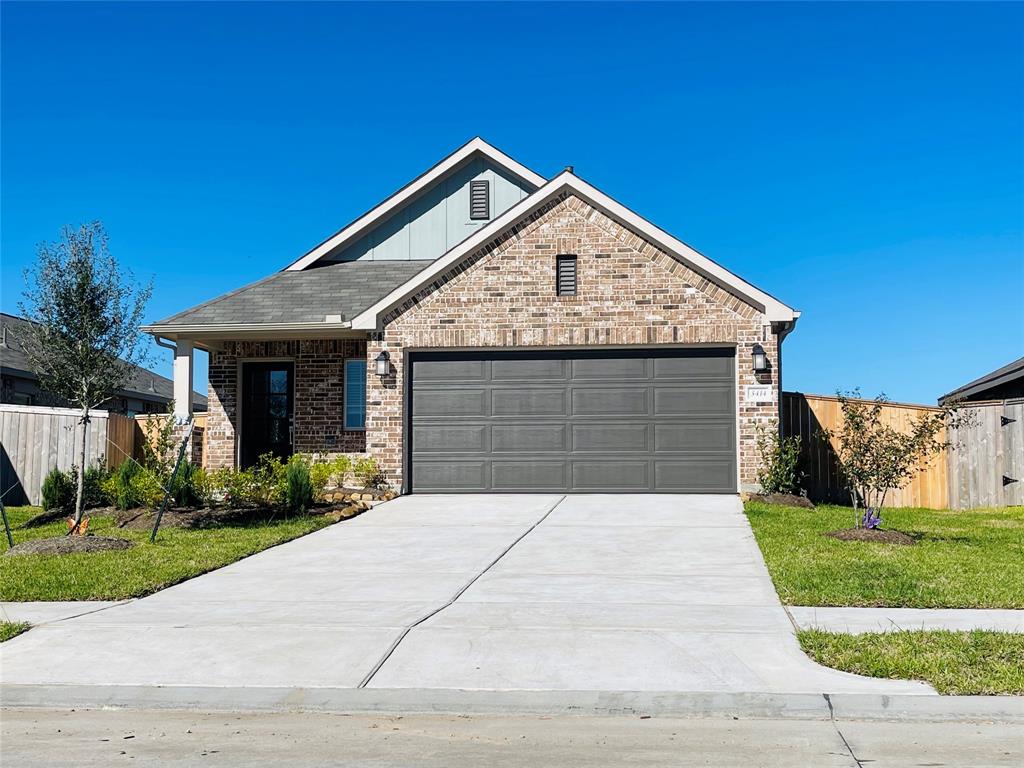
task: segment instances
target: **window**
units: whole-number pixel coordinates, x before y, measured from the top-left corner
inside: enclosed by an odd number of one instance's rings
[[[367,364],[365,359],[346,359],[344,365],[344,429],[349,430],[365,430],[366,400],[366,380]]]
[[[489,192],[489,181],[485,180],[474,180],[470,182],[470,220],[486,220],[490,218]]]
[[[556,295],[561,296],[573,296],[577,295],[577,256],[573,255],[556,255]]]

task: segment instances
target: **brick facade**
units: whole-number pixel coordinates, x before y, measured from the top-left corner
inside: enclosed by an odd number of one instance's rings
[[[716,344],[736,345],[739,392],[739,456],[741,488],[755,484],[758,459],[755,444],[757,424],[767,424],[778,415],[777,340],[761,313],[576,197],[567,196],[550,203],[419,292],[384,318],[383,333],[373,335],[367,350],[370,360],[384,347],[392,357],[393,375],[382,382],[372,374],[368,383],[367,451],[379,459],[393,485],[401,485],[403,466],[403,359],[407,351],[437,348],[638,346]],[[578,295],[556,297],[554,289],[555,255],[564,253],[578,256]],[[767,350],[774,372],[756,378],[751,367],[751,349],[758,342]],[[770,384],[770,401],[745,403],[746,385]]]
[[[564,196],[541,208],[386,315],[381,332],[370,334],[370,341],[231,342],[211,354],[207,448],[207,466],[229,466],[234,463],[237,417],[238,363],[241,359],[284,358],[295,359],[295,450],[305,452],[365,452],[377,458],[394,488],[402,485],[405,353],[412,350],[444,348],[488,348],[692,345],[736,346],[739,393],[739,460],[741,489],[755,484],[758,460],[755,444],[757,424],[767,424],[778,415],[777,339],[760,311],[692,270],[575,196]],[[368,361],[366,433],[343,431],[343,359],[364,354]],[[554,257],[561,252],[578,256],[578,293],[574,297],[554,295]],[[756,378],[751,368],[751,348],[758,342],[767,350],[773,372]],[[392,359],[392,374],[382,380],[374,374],[374,357],[386,348]],[[756,403],[745,402],[746,385],[770,384],[770,400]]]
[[[238,406],[240,362],[283,359],[294,361],[294,448],[295,452],[326,453],[356,453],[365,451],[365,431],[345,431],[343,424],[344,359],[366,356],[366,341],[361,339],[257,342],[241,341],[223,343],[220,349],[210,353],[209,372],[209,397],[205,465],[210,468],[234,466],[237,452]]]

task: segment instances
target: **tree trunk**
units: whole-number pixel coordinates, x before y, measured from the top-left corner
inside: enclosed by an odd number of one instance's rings
[[[89,408],[85,407],[81,418],[82,432],[77,470],[77,487],[74,526],[71,530],[72,534],[77,531],[83,516],[84,508],[84,479],[87,443],[87,433],[89,422]]]

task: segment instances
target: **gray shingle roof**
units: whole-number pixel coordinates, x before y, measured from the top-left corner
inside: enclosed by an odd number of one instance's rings
[[[38,380],[37,375],[33,372],[19,340],[19,335],[25,332],[31,322],[23,318],[0,312],[0,368],[20,378]],[[173,399],[173,381],[141,367],[133,366],[133,371],[126,386],[117,394],[137,397],[144,400],[168,403]],[[193,396],[193,405],[205,411],[207,404],[207,397],[194,391]]]
[[[397,261],[355,261],[327,264],[300,271],[281,271],[259,281],[152,324],[157,326],[324,322],[326,315],[340,315],[343,321],[349,320],[432,263],[427,260]]]

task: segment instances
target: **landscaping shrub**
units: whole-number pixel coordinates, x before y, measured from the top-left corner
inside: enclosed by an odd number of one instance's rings
[[[779,433],[777,423],[773,423],[767,428],[760,424],[757,429],[756,444],[761,460],[757,478],[764,494],[797,494],[802,476],[799,467],[801,445],[800,436],[782,437]]]
[[[162,501],[164,489],[155,473],[141,466],[133,460],[129,459],[122,463],[102,484],[102,490],[118,509],[129,509],[142,506],[157,506]]]
[[[195,479],[196,472],[200,469],[188,461],[182,461],[169,480],[169,488],[177,506],[198,506],[201,502],[201,497],[196,488]]]
[[[286,469],[286,505],[291,512],[303,513],[309,509],[313,501],[313,487],[310,474],[310,467],[301,457],[295,456],[288,462]]]
[[[366,488],[380,488],[386,485],[384,472],[380,468],[375,459],[368,457],[358,459],[354,464],[353,470],[356,480]]]
[[[83,491],[85,508],[92,508],[105,506],[112,503],[103,490],[106,481],[110,473],[105,469],[99,466],[94,466],[87,469],[84,474],[84,482]]]
[[[71,472],[54,468],[46,475],[41,490],[44,511],[60,510],[69,512],[73,510],[76,496],[76,487],[75,480]]]

